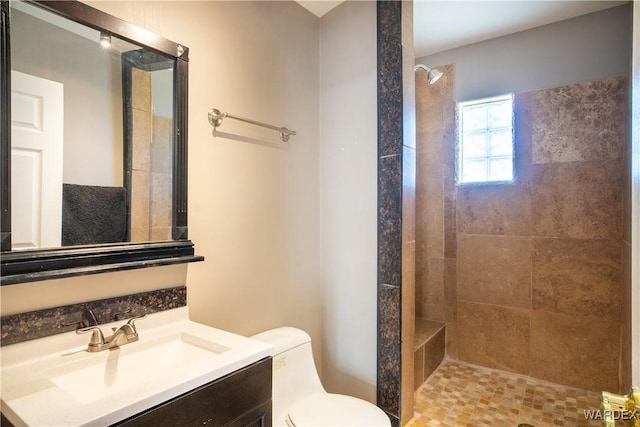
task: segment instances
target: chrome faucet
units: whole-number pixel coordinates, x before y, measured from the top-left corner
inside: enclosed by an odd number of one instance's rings
[[[135,323],[136,320],[145,318],[146,314],[134,317],[129,319],[126,324],[123,325],[119,328],[112,328],[113,334],[105,338],[101,329],[97,326],[92,326],[75,330],[77,334],[83,334],[91,331],[92,333],[87,349],[88,352],[97,352],[112,348],[118,347],[138,340],[139,338]]]

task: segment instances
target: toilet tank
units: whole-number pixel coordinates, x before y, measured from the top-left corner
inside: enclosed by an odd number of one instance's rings
[[[273,360],[272,397],[274,426],[284,420],[288,408],[298,400],[317,392],[325,392],[318,376],[313,357],[310,336],[304,331],[291,327],[281,327],[260,333],[251,337],[251,338],[271,344],[273,348],[272,352]]]

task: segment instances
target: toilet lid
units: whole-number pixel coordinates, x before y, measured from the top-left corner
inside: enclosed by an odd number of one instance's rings
[[[313,427],[328,426],[337,427],[341,426],[348,427],[366,426],[371,427],[390,427],[390,421],[388,417],[381,409],[367,401],[350,396],[327,393],[316,393],[294,404],[288,411],[288,420],[294,427]]]

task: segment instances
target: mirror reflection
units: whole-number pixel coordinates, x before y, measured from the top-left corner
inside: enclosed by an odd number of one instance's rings
[[[30,4],[14,1],[11,5],[12,106],[11,155],[12,250],[19,250],[118,242],[134,242],[171,239],[173,147],[174,124],[173,113],[173,79],[174,59],[146,51],[135,45],[50,13]]]

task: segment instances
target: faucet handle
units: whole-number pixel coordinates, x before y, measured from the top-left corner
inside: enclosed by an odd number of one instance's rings
[[[147,317],[147,313],[138,316],[135,316],[131,318],[127,321],[127,325],[129,325],[133,331],[133,333],[136,333],[137,335],[137,330],[135,325],[135,321],[141,319],[143,319]]]
[[[100,345],[104,344],[104,336],[101,330],[98,326],[91,326],[83,328],[76,330],[76,334],[83,334],[92,331],[92,335],[88,346],[96,345]]]

